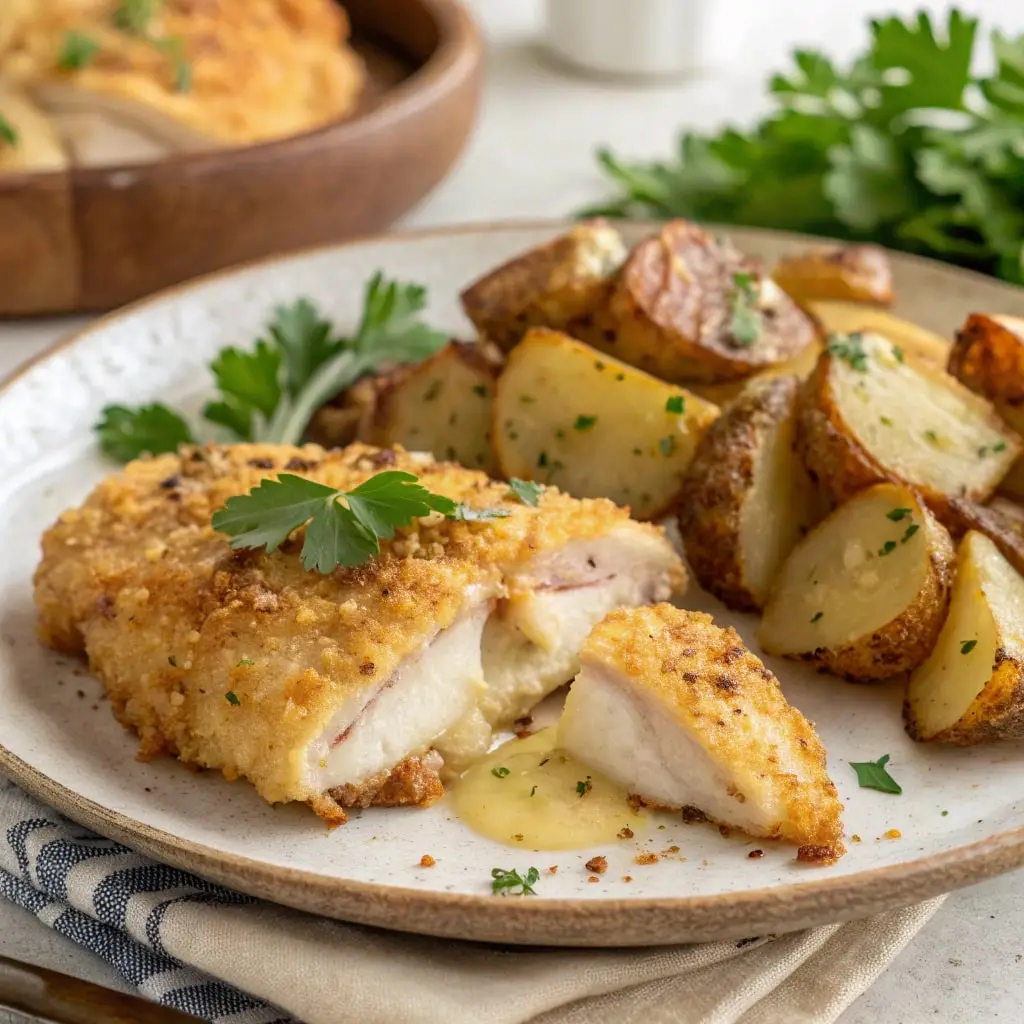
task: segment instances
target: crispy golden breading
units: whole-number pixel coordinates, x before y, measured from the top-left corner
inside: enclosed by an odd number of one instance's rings
[[[360,60],[344,45],[349,29],[343,9],[331,0],[167,0],[157,5],[142,34],[126,30],[115,22],[120,0],[39,0],[0,15],[0,62],[7,77],[28,87],[61,84],[114,99],[135,102],[214,140],[226,143],[250,143],[297,134],[345,116],[354,108],[365,76]],[[86,36],[99,47],[89,62],[79,69],[60,68],[61,55],[69,31]],[[178,78],[182,59],[189,67],[187,89]]]
[[[606,500],[577,501],[548,488],[536,509],[511,499],[507,486],[457,466],[359,445],[329,452],[315,446],[238,445],[199,447],[136,462],[101,483],[81,507],[65,512],[43,537],[43,558],[34,579],[40,634],[47,643],[69,653],[86,652],[93,671],[103,679],[119,720],[139,731],[143,757],[167,751],[186,761],[222,769],[227,777],[246,776],[268,801],[309,800],[323,816],[337,819],[340,809],[325,794],[310,791],[301,753],[325,730],[340,702],[376,691],[404,661],[457,619],[466,602],[467,587],[502,593],[502,569],[576,539],[599,536],[629,517]],[[503,506],[510,516],[484,522],[454,522],[435,515],[399,530],[394,540],[382,542],[382,555],[364,566],[323,576],[305,572],[300,562],[301,531],[274,553],[229,550],[228,538],[211,529],[211,513],[264,479],[285,470],[347,491],[386,468],[414,472],[429,489],[475,507]],[[417,790],[430,797],[437,790],[420,779]]]
[[[769,367],[792,361],[818,338],[815,322],[762,272],[759,263],[683,219],[665,223],[659,235],[640,242],[632,251],[619,276],[608,306],[609,332],[589,339],[593,345],[668,382],[686,383],[692,381],[711,383],[746,377]],[[748,279],[756,290],[757,338],[752,342],[734,335],[732,324],[735,303],[743,300],[741,285]]]
[[[746,829],[749,833],[785,839],[798,845],[819,848],[818,860],[834,859],[843,854],[841,804],[826,769],[826,752],[810,723],[788,703],[775,676],[745,646],[734,629],[717,627],[710,615],[660,604],[611,612],[592,632],[580,653],[585,674],[592,673],[627,689],[629,714],[642,716],[661,730],[651,756],[665,761],[694,745],[692,769],[682,786],[706,789],[692,795],[709,798],[700,809],[711,819]],[[590,744],[610,749],[614,741],[591,730]],[[575,714],[572,691],[566,706],[566,719]],[[676,727],[675,744],[667,731],[669,721]],[[728,814],[714,813],[713,805],[729,807]],[[638,791],[641,798],[659,795]],[[563,718],[561,739],[567,735]],[[575,756],[586,756],[570,746]],[[764,814],[779,817],[765,821]],[[666,804],[665,795],[655,801]]]

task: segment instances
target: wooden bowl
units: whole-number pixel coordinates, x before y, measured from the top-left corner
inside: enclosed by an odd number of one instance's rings
[[[359,110],[351,119],[309,133],[262,145],[175,156],[151,163],[34,174],[0,174],[0,316],[107,310],[195,276],[272,254],[376,232],[389,226],[441,181],[463,149],[475,119],[481,83],[482,43],[473,21],[456,0],[344,0],[354,31],[354,45],[368,63],[369,83]]]

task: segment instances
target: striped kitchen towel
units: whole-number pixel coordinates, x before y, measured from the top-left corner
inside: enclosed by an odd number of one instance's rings
[[[144,996],[216,1024],[692,1024],[828,1024],[871,985],[939,907],[941,899],[857,922],[780,936],[658,949],[628,950],[516,950],[401,935],[329,921],[258,901],[141,857],[128,848],[79,828],[0,778],[0,895],[34,913],[39,920],[109,963]]]

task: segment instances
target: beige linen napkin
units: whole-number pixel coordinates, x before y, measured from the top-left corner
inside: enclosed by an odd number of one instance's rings
[[[221,908],[178,905],[169,909],[162,925],[163,944],[168,953],[282,1007],[309,1024],[526,1024],[826,1024],[835,1020],[879,976],[942,904],[943,898],[850,924],[829,926],[770,939],[627,951],[538,951],[505,949],[391,934],[334,923],[271,906]]]
[[[0,778],[0,897],[18,903],[47,925],[110,962],[143,995],[217,1024],[690,1024],[829,1024],[872,983],[937,910],[942,898],[859,922],[784,935],[670,948],[619,950],[538,950],[502,948],[403,935],[334,922],[256,900],[144,858],[128,848],[77,827]]]

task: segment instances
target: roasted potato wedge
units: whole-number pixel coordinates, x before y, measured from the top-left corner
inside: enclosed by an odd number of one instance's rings
[[[344,440],[329,439],[332,444],[345,444],[354,439],[382,448],[398,444],[409,450],[431,452],[436,458],[455,462],[493,475],[496,469],[490,438],[494,386],[501,362],[480,345],[452,341],[422,363],[359,381],[342,400],[340,405],[319,411],[310,433],[318,443],[324,443],[324,433],[333,430],[340,439],[350,431],[354,435]]]
[[[797,546],[781,568],[759,628],[759,642],[765,651],[805,661],[852,681],[871,681],[887,678],[918,666],[928,657],[945,619],[953,573],[954,549],[949,534],[909,487],[882,483],[861,492],[835,510]]]
[[[666,381],[714,383],[748,377],[761,370],[792,361],[817,339],[817,325],[772,280],[763,274],[757,261],[745,257],[726,242],[719,242],[691,222],[676,220],[664,225],[659,235],[638,243],[623,266],[600,324],[608,326],[594,335],[593,345]]]
[[[954,537],[961,537],[972,531],[982,533],[992,541],[1000,552],[1018,572],[1024,573],[1024,509],[1012,502],[997,497],[984,505],[964,499],[951,499],[948,505],[948,516],[949,526]]]
[[[881,334],[897,345],[909,360],[937,369],[945,370],[950,348],[949,341],[907,320],[897,317],[882,309],[851,302],[809,300],[803,306],[816,317],[826,334],[846,334],[859,331]]]
[[[678,525],[689,562],[701,586],[735,611],[762,608],[780,565],[803,534],[817,522],[823,511],[819,496],[794,449],[796,398],[800,381],[794,376],[752,379],[737,398],[725,407],[701,439],[684,481]]]
[[[797,255],[781,259],[775,267],[771,276],[789,296],[801,304],[809,300],[832,300],[891,305],[894,298],[891,266],[886,251],[878,246],[865,244],[816,246]]]
[[[717,414],[717,408],[681,388],[670,386],[558,332],[534,328],[512,352],[496,386],[492,435],[501,474],[553,484],[576,497],[603,496],[630,508],[636,518],[653,519],[672,509],[680,493],[683,479],[699,439]]]
[[[511,350],[530,327],[540,326],[563,330],[575,336],[585,336],[593,330],[591,319],[596,310],[605,303],[610,293],[613,279],[628,254],[618,231],[603,221],[580,223],[565,234],[502,265],[476,281],[463,291],[460,298],[465,312],[483,337],[505,351]]]
[[[969,532],[961,542],[948,617],[930,657],[910,677],[904,711],[906,730],[914,740],[969,745],[1024,736],[1024,580],[999,552],[991,540],[977,532]]]
[[[1004,315],[972,314],[957,334],[948,358],[948,372],[973,391],[990,400],[998,413],[1019,435],[1024,435],[1024,319]],[[1018,459],[1000,485],[1001,490],[1015,497],[1024,498],[1024,460]]]
[[[881,481],[903,482],[919,489],[939,518],[948,521],[946,505],[953,496],[982,502],[992,494],[1020,451],[1021,441],[995,413],[991,406],[946,374],[906,360],[897,346],[880,334],[833,335],[812,376],[803,384],[798,404],[798,442],[808,469],[838,503],[865,487]]]

